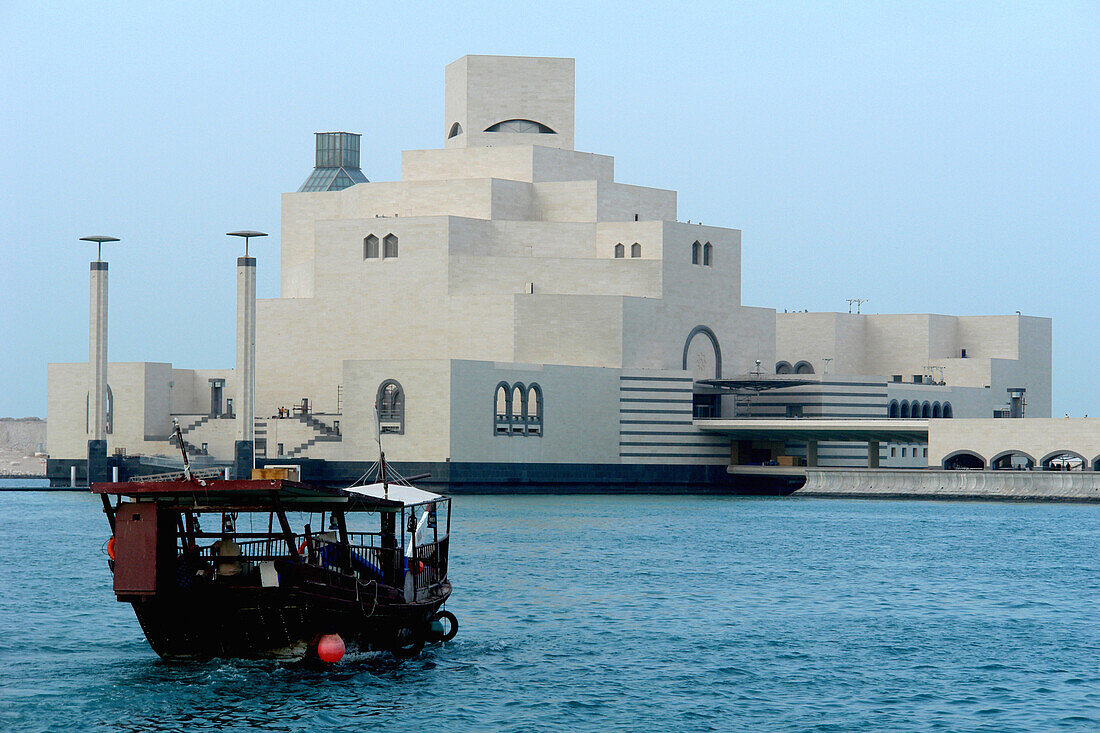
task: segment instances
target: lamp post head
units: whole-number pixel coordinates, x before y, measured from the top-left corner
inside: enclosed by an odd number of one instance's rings
[[[249,230],[241,230],[227,233],[227,236],[243,237],[245,241],[245,256],[248,257],[248,247],[249,239],[253,237],[261,237],[268,236],[267,234],[262,232]]]
[[[101,261],[101,247],[103,242],[116,242],[121,241],[117,238],[104,235],[89,235],[91,236],[81,237],[79,241],[84,241],[95,242],[97,245],[97,261]]]

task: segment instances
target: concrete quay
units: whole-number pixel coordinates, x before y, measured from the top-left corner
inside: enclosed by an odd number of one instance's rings
[[[1091,502],[1100,501],[1100,471],[1051,471],[907,469],[847,469],[807,468],[805,486],[794,492],[796,496],[863,498],[891,498],[957,500],[1055,501]]]

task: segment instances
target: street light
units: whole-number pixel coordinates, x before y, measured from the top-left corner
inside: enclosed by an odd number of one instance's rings
[[[248,249],[249,239],[252,237],[261,237],[268,236],[266,233],[248,230],[244,230],[240,231],[236,231],[227,233],[227,236],[243,237],[245,241],[245,256],[248,257]]]
[[[79,241],[88,241],[97,243],[97,261],[101,261],[101,249],[102,243],[109,242],[116,242],[121,241],[117,238],[103,235],[90,235],[92,236],[81,237]]]

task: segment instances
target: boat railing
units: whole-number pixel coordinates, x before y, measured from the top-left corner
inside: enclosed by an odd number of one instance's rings
[[[441,583],[447,578],[448,550],[449,537],[445,537],[435,542],[418,545],[413,548],[413,555],[409,563],[409,570],[414,574],[414,584],[417,591],[428,591]]]
[[[351,573],[365,584],[371,581],[393,583],[402,555],[399,547],[381,548],[381,533],[348,532],[348,546],[324,534],[294,534],[294,548],[306,563],[343,574]],[[218,552],[217,543],[198,547],[198,559],[216,568],[220,565],[239,563],[246,572],[264,561],[290,560],[295,554],[282,535],[274,535],[250,538],[243,537],[248,533],[237,533],[231,536],[240,554],[227,555]],[[435,543],[416,548],[417,559],[423,561],[425,572],[418,574],[418,588],[427,588],[446,577],[446,548],[439,549]],[[177,551],[181,557],[185,552],[182,546]]]

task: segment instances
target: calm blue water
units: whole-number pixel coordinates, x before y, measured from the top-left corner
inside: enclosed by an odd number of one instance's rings
[[[462,625],[456,641],[400,665],[385,655],[318,671],[260,662],[161,663],[147,646],[128,606],[114,602],[101,546],[109,533],[96,501],[86,494],[0,493],[0,729],[15,731],[324,731],[342,728],[399,731],[717,730],[918,731],[1096,730],[1100,725],[1100,506],[714,498],[602,497],[460,497],[455,504],[451,604]]]

